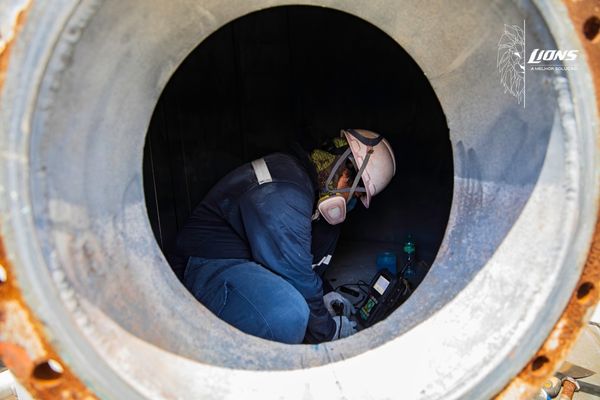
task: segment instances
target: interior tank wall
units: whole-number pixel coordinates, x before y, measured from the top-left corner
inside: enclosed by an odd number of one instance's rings
[[[227,23],[257,9],[256,4],[237,3],[237,7],[227,8],[216,2],[197,7],[195,1],[179,0],[176,7],[168,7],[155,0],[151,8],[146,0],[127,3],[110,0],[92,13],[83,5],[70,23],[76,25],[80,18],[93,15],[74,48],[69,47],[69,36],[63,40],[66,49],[51,56],[47,78],[39,90],[40,108],[34,115],[30,141],[31,171],[40,172],[29,175],[35,236],[40,243],[37,256],[65,278],[59,284],[72,286],[84,304],[96,309],[130,333],[165,350],[208,364],[249,369],[294,368],[307,359],[314,365],[381,346],[392,338],[407,340],[403,334],[433,317],[440,308],[452,304],[456,295],[467,296],[473,280],[484,270],[519,217],[538,180],[551,132],[560,136],[563,126],[557,97],[567,96],[561,78],[545,73],[531,76],[527,111],[506,93],[490,75],[497,72],[496,61],[497,37],[489,34],[491,22],[500,33],[506,20],[520,20],[523,14],[511,3],[489,8],[486,2],[463,4],[479,17],[469,19],[457,8],[447,9],[448,19],[438,20],[424,17],[441,12],[422,9],[419,1],[398,9],[392,20],[384,17],[377,8],[341,2],[333,7],[375,22],[409,52],[426,74],[447,116],[454,157],[454,195],[447,232],[428,276],[407,302],[382,323],[350,339],[351,345],[342,352],[300,348],[289,351],[265,351],[263,344],[247,336],[244,357],[228,350],[239,346],[239,333],[219,320],[187,293],[169,270],[152,234],[146,210],[142,181],[143,151],[148,125],[160,94],[174,71],[203,38]],[[507,285],[502,292],[490,289],[487,294],[490,303],[505,306],[506,298],[521,304],[530,293],[524,291],[508,296],[504,292],[518,287]],[[526,15],[537,27],[531,45],[554,46],[551,38],[533,9]],[[501,276],[508,280],[516,264],[512,261],[491,266],[512,268]],[[510,326],[485,321],[498,332],[506,333]],[[539,253],[559,261],[553,251]],[[540,262],[547,277],[549,261]],[[186,22],[176,29],[170,21]],[[548,200],[560,201],[561,196],[551,195]],[[210,7],[218,16],[206,12],[204,7]],[[146,70],[134,61],[143,59]],[[545,221],[563,217],[556,213]],[[156,325],[157,318],[170,323]],[[93,318],[100,325],[107,319]],[[332,343],[334,350],[345,344]],[[528,261],[528,273],[535,272]],[[503,296],[496,304],[494,296]],[[546,224],[549,230],[558,225]],[[550,167],[560,168],[558,161]]]
[[[410,232],[418,242],[420,258],[431,265],[444,234],[452,200],[453,166],[449,135],[442,109],[425,75],[408,54],[392,39],[373,25],[351,15],[330,9],[300,6],[271,8],[245,16],[224,26],[200,44],[180,66],[167,85],[157,105],[149,128],[144,157],[144,179],[146,203],[154,234],[164,253],[171,254],[175,234],[185,221],[193,208],[216,181],[238,165],[275,151],[285,151],[291,142],[297,142],[307,149],[315,148],[326,138],[338,135],[341,127],[365,128],[384,134],[392,144],[397,159],[397,174],[386,190],[377,197],[368,211],[359,205],[344,224],[341,241],[362,242],[386,242],[399,245]]]
[[[406,398],[491,398],[524,366],[546,338],[575,288],[594,228],[590,217],[597,212],[597,117],[593,103],[578,99],[594,99],[589,71],[583,62],[579,72],[528,74],[527,110],[502,89],[496,65],[498,39],[506,25],[528,20],[528,45],[540,48],[579,48],[572,26],[565,22],[565,7],[558,0],[514,3],[478,1],[439,2],[380,0],[373,2],[322,0],[305,0],[302,4],[336,8],[374,23],[405,48],[426,73],[447,116],[454,156],[454,194],[447,231],[429,275],[406,304],[381,323],[350,338],[320,346],[283,346],[242,335],[213,316],[183,289],[168,268],[152,234],[146,210],[142,180],[142,160],[146,131],[160,93],[176,68],[201,40],[227,23],[252,11],[288,3],[280,0],[224,1],[173,0],[85,1],[35,2],[12,56],[4,93],[11,99],[0,110],[2,184],[7,186],[0,203],[5,218],[0,227],[26,301],[45,323],[60,354],[84,381],[105,397],[138,398],[143,395],[123,396],[135,390],[147,397],[211,397],[225,393],[234,398],[281,393],[326,398],[353,393],[359,398],[389,398],[389,383],[402,377],[411,384],[401,387]]]

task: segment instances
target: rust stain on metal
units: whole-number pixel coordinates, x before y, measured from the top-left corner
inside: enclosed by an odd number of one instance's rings
[[[70,370],[55,351],[45,336],[43,325],[34,315],[26,304],[14,278],[14,271],[7,259],[2,239],[0,237],[0,265],[2,272],[2,278],[0,282],[0,356],[4,363],[27,390],[37,399],[62,399],[91,400],[96,398],[87,388]],[[0,39],[0,89],[2,88],[6,75],[11,51],[15,38],[24,24],[31,2],[24,2],[22,8],[16,11],[16,17],[8,28],[9,36]],[[39,365],[45,366],[49,360],[53,360],[49,365],[60,365],[60,372],[52,376],[48,376],[40,372]]]
[[[600,102],[600,35],[593,27],[597,28],[595,21],[600,20],[600,0],[589,0],[585,1],[575,0],[563,0],[568,10],[570,18],[587,55],[587,59],[588,65],[592,73],[594,81],[594,87],[597,101]],[[596,32],[594,36],[592,31]],[[600,104],[598,106],[600,113]]]
[[[2,88],[6,76],[10,54],[15,38],[20,30],[26,18],[28,9],[29,9],[31,2],[27,2],[21,9],[17,11],[15,20],[11,22],[11,26],[9,29],[8,37],[4,38],[0,37],[0,89]]]
[[[6,258],[3,243],[0,237],[0,263],[6,272],[6,282],[0,282],[0,356],[16,377],[35,398],[44,399],[66,399],[91,400],[97,398],[73,373],[53,348],[45,335],[43,326],[26,304],[14,278],[14,271]],[[530,362],[495,398],[500,399],[523,399],[530,398],[536,393],[546,380],[560,365],[573,346],[589,313],[598,300],[600,285],[600,216],[597,220],[592,245],[582,275],[565,311],[544,343]],[[587,54],[587,61],[593,76],[596,99],[600,100],[600,44],[597,36],[591,41],[585,27],[590,18],[600,17],[600,1],[563,0]],[[6,76],[10,54],[14,40],[25,20],[30,2],[17,13],[13,29],[14,35],[0,45],[0,90],[3,85]],[[62,371],[50,380],[35,374],[36,366],[53,359],[61,365]]]
[[[544,383],[560,366],[565,357],[569,354],[581,331],[582,327],[599,298],[600,278],[600,218],[597,218],[592,245],[582,275],[570,300],[565,311],[540,349],[530,362],[510,383],[497,397],[497,399],[530,399],[540,388]]]
[[[591,247],[582,274],[567,306],[563,314],[542,346],[530,362],[495,398],[500,399],[531,399],[544,383],[560,366],[562,362],[572,349],[581,331],[583,325],[599,299],[600,279],[600,214],[596,220],[596,225]],[[588,20],[600,17],[600,1],[596,0],[581,1],[577,0],[564,0],[571,20],[586,53],[586,58],[593,77],[595,96],[600,117],[600,43],[597,37],[590,37]],[[600,145],[600,132],[596,132],[597,144]],[[546,360],[542,364],[539,360]]]
[[[6,258],[3,244],[0,238],[0,262],[6,271],[7,275],[6,282],[0,284],[0,356],[5,364],[29,392],[37,399],[64,399],[91,400],[96,398],[82,382],[72,373],[67,365],[55,351],[45,336],[44,329],[41,323],[28,308],[14,279],[14,272]],[[50,361],[59,363],[61,371],[50,378],[36,372],[36,367]]]
[[[578,382],[574,379],[570,377],[566,377],[563,381],[562,385],[562,391],[560,399],[572,399],[574,393],[580,390],[580,386]]]

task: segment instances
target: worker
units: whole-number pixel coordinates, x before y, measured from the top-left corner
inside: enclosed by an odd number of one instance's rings
[[[275,153],[243,165],[228,174],[215,185],[196,208],[177,237],[178,253],[188,258],[183,281],[195,298],[221,319],[246,333],[266,339],[290,344],[323,342],[347,337],[356,332],[356,324],[348,318],[354,310],[350,302],[334,291],[324,294],[321,275],[331,259],[339,234],[339,226],[359,198],[367,209],[373,197],[389,183],[395,172],[395,159],[388,141],[374,132],[356,129],[343,129],[339,137],[332,140],[326,149],[316,149],[309,154],[297,151],[293,154]],[[334,302],[344,304],[343,315],[336,315]]]

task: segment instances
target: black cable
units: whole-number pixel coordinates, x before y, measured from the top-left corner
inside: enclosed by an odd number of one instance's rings
[[[360,286],[358,287],[366,286],[371,286],[365,282],[361,280],[360,280],[356,283],[348,283],[339,285],[333,290],[335,290],[338,288],[345,286]]]
[[[359,306],[365,299],[368,295],[367,293],[363,291],[363,293],[359,293],[359,295],[358,299],[352,302],[352,304],[355,308]]]
[[[368,286],[366,287],[370,286],[363,281],[359,281],[356,283],[350,283],[339,285],[333,289],[337,292],[339,288],[350,286],[357,286],[359,290],[361,290],[364,294],[368,295],[368,292],[362,288],[364,287],[362,286]]]
[[[357,287],[362,293],[362,295],[357,301],[352,303],[354,307],[358,307],[369,295],[368,291],[363,288],[372,286],[363,280],[359,280],[355,283],[348,283],[339,285],[333,289],[337,292],[340,288],[347,287]],[[399,277],[399,282],[405,287],[402,294],[402,298],[403,296],[409,297],[412,293],[410,285],[406,279]],[[340,333],[341,331],[341,318],[340,320]]]
[[[339,316],[338,338],[339,340],[341,337],[341,332],[343,324],[342,316],[344,315],[344,303],[336,301],[335,301],[333,302],[332,303],[332,307],[335,312],[337,316]]]
[[[350,283],[339,285],[333,289],[337,292],[341,287],[356,286],[362,292],[362,296],[356,301],[352,303],[354,307],[358,307],[358,305],[362,303],[369,294],[369,292],[362,287],[369,287],[371,286],[362,280],[360,280],[356,283]],[[360,292],[359,295],[361,294]]]

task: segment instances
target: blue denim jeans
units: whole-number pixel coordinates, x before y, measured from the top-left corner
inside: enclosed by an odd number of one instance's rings
[[[184,284],[197,299],[219,318],[248,334],[275,341],[292,344],[301,343],[304,338],[309,316],[309,308],[304,298],[290,283],[257,263],[242,259],[208,259],[190,256],[184,276]]]

